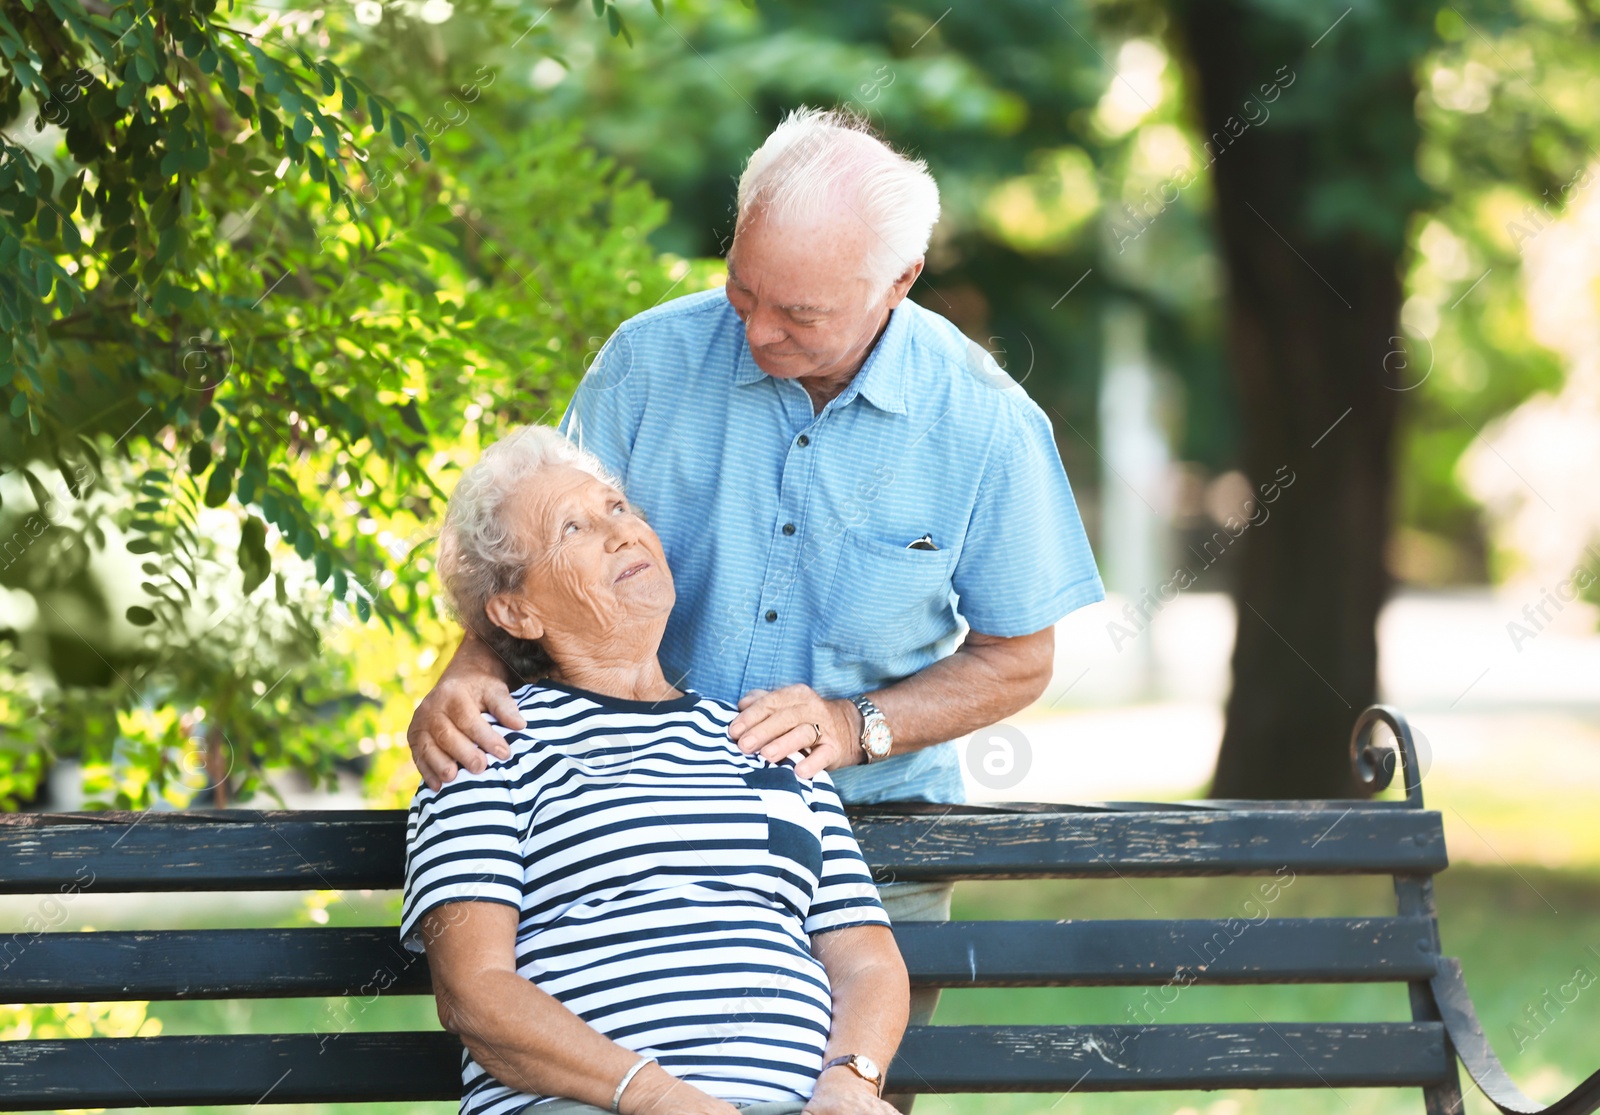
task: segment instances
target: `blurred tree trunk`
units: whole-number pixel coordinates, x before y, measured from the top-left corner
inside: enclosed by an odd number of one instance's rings
[[[227,742],[216,721],[212,720],[207,723],[203,733],[205,772],[211,796],[208,806],[214,808],[227,808],[231,803],[231,787],[229,781],[231,762]]]
[[[1240,2],[1181,2],[1170,5],[1205,134],[1212,139],[1215,214],[1225,271],[1228,344],[1241,405],[1243,467],[1257,493],[1275,481],[1281,492],[1236,541],[1238,626],[1224,736],[1211,794],[1220,798],[1311,798],[1356,796],[1347,742],[1354,718],[1376,698],[1376,619],[1390,587],[1383,554],[1390,524],[1397,413],[1407,385],[1395,378],[1404,222],[1415,201],[1381,182],[1413,167],[1417,143],[1409,68],[1392,62],[1378,73],[1346,73],[1346,86],[1316,85],[1339,41],[1320,43],[1312,56],[1310,34]],[[1367,233],[1337,206],[1365,188],[1395,222]],[[1261,87],[1277,80],[1281,92],[1265,105]],[[1240,133],[1240,122],[1265,111],[1273,115]],[[1383,29],[1343,27],[1366,40]]]

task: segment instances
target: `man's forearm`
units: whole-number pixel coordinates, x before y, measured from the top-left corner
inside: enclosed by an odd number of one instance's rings
[[[998,722],[1028,706],[1042,694],[1051,676],[1054,652],[1053,627],[1028,636],[1000,639],[972,633],[954,653],[896,684],[866,695],[883,713],[894,735],[894,754],[906,753],[940,742],[960,738]]]
[[[519,685],[521,681],[504,661],[481,639],[469,627],[464,629],[462,640],[441,675],[441,679],[454,676],[490,676],[502,680],[509,686]]]

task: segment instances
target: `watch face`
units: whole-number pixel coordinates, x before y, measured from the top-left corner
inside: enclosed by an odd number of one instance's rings
[[[876,1081],[881,1079],[881,1071],[875,1061],[864,1055],[857,1054],[855,1060],[855,1065],[860,1071],[862,1075],[872,1080]]]
[[[889,753],[892,743],[892,736],[889,729],[882,719],[875,719],[866,726],[864,743],[866,747],[874,756],[881,757]]]

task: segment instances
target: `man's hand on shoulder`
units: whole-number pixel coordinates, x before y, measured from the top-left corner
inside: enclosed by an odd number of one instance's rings
[[[802,751],[807,754],[796,760],[796,776],[808,780],[824,769],[831,770],[859,763],[863,759],[859,743],[861,723],[859,713],[849,699],[825,699],[808,686],[796,684],[771,691],[751,690],[738,701],[739,714],[729,726],[730,736],[745,754],[759,753],[771,763]],[[818,740],[813,724],[823,731]]]
[[[427,787],[437,791],[463,768],[478,774],[483,771],[492,758],[509,759],[510,750],[502,736],[481,716],[486,711],[507,728],[520,729],[527,725],[503,678],[459,668],[464,663],[454,662],[418,706],[406,734],[413,759]]]

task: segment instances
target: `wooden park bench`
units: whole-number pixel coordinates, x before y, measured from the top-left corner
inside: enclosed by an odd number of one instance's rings
[[[889,1071],[889,1091],[916,1092],[1073,1092],[1245,1088],[1421,1088],[1429,1115],[1453,1115],[1463,1108],[1456,1059],[1502,1111],[1583,1114],[1600,1107],[1600,1072],[1548,1109],[1527,1099],[1510,1082],[1484,1037],[1456,960],[1441,955],[1431,877],[1447,865],[1440,813],[1424,809],[1411,732],[1397,713],[1380,705],[1361,715],[1351,744],[1364,785],[1381,791],[1403,766],[1405,801],[1227,801],[852,809],[856,833],[879,879],[928,880],[1313,875],[1390,875],[1398,901],[1395,917],[1264,917],[1244,931],[1224,920],[975,921],[900,925],[894,930],[915,985],[977,987],[1404,982],[1409,988],[1412,1022],[1394,1022],[931,1026],[910,1028]],[[436,1031],[19,1040],[0,1043],[0,1108],[10,1110],[108,1107],[458,1099],[461,1046],[452,1034]],[[400,888],[404,855],[403,812],[219,812],[34,814],[0,816],[0,892],[48,896],[85,881],[94,893]],[[394,926],[10,934],[0,937],[0,1004],[429,994],[427,962],[401,948]],[[1373,739],[1381,722],[1400,745]]]

